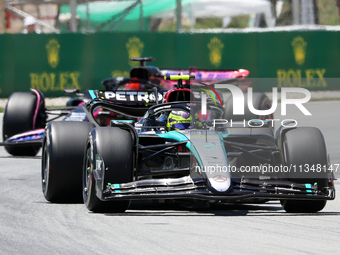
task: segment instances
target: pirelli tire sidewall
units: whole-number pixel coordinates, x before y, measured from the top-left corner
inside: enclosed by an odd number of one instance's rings
[[[314,127],[299,127],[289,130],[284,136],[282,142],[283,153],[285,164],[289,167],[296,168],[297,171],[290,171],[287,178],[293,182],[300,183],[308,183],[313,185],[317,182],[318,187],[318,191],[325,191],[328,186],[328,172],[315,173],[309,170],[318,165],[327,166],[328,161],[326,147],[323,135],[319,129]],[[283,207],[287,212],[306,213],[313,213],[322,210],[326,204],[326,200],[280,200]],[[299,169],[301,165],[303,168]],[[308,165],[308,168],[304,166]]]
[[[45,123],[40,121],[39,120],[40,115],[44,115],[38,111],[35,121],[34,118],[36,109],[38,104],[36,95],[29,92],[16,92],[10,95],[8,100],[4,111],[3,120],[3,141],[14,135],[25,132],[30,131],[36,128],[43,128]],[[18,146],[5,146],[6,151],[10,154],[14,156],[35,156],[38,152],[41,146],[37,145],[20,145]],[[39,108],[39,111],[43,110]]]
[[[85,122],[61,121],[56,121],[48,124],[45,130],[45,134],[43,142],[42,165],[42,189],[45,199],[51,202],[59,202],[82,201],[82,173],[84,150],[87,138],[89,133],[94,126],[92,123]]]
[[[115,127],[98,127],[93,129],[92,129],[87,142],[87,149],[85,152],[85,157],[90,157],[90,160],[84,158],[83,181],[83,197],[85,205],[90,211],[97,212],[124,212],[128,207],[130,202],[128,200],[120,201],[102,201],[97,197],[95,187],[95,181],[93,173],[94,169],[98,170],[103,174],[99,175],[102,179],[102,189],[106,189],[106,185],[110,184],[119,184],[133,181],[133,147],[131,134],[125,130]],[[97,164],[98,161],[102,161],[105,169],[101,169]],[[86,162],[91,162],[89,167]],[[91,169],[84,169],[87,167]]]

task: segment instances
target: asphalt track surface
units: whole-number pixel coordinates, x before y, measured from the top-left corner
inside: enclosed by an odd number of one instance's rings
[[[189,209],[173,205],[145,203],[134,203],[125,214],[95,214],[87,211],[83,204],[51,204],[44,199],[41,189],[40,170],[40,158],[15,158],[8,155],[4,149],[0,147],[0,254],[163,254],[320,254],[335,253],[339,252],[340,216],[340,205],[339,198],[328,202],[324,210],[315,214],[297,214],[285,213],[277,201],[260,204],[236,205],[222,205],[211,208]],[[312,117],[305,116],[294,107],[288,108],[288,117],[297,119],[300,126],[316,126],[323,132],[331,158],[331,164],[340,163],[340,138],[339,134],[340,118],[340,101],[310,102],[306,107],[312,113]],[[335,182],[338,190],[340,189],[340,180]],[[277,113],[276,118],[286,119]]]

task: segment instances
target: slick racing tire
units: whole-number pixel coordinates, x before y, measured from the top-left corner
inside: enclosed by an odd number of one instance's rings
[[[319,164],[322,166],[327,166],[327,156],[326,147],[323,135],[319,129],[312,127],[302,127],[290,130],[285,135],[283,139],[283,149],[285,161],[287,166],[298,166],[307,164],[311,167]],[[281,204],[286,212],[295,213],[313,213],[322,210],[326,204],[326,200],[281,200]],[[309,183],[311,184],[318,183],[318,190],[321,190],[328,185],[328,173],[321,174],[325,176],[316,176],[319,177],[315,179],[309,177],[301,179],[300,176],[296,176],[296,173],[292,172],[288,176],[291,181],[299,183]],[[308,171],[305,175],[309,175]]]
[[[89,136],[85,152],[83,174],[83,197],[84,203],[89,210],[96,213],[102,213],[106,212],[115,213],[121,213],[126,211],[130,203],[128,200],[120,201],[103,201],[98,198],[96,194],[96,182],[94,174],[94,170],[99,171],[102,179],[102,189],[105,190],[108,183],[117,184],[131,182],[133,179],[133,149],[132,138],[129,132],[115,127],[100,127],[92,130]]]
[[[54,202],[82,202],[82,173],[84,150],[87,138],[89,133],[94,126],[93,124],[86,122],[58,121],[54,122],[50,122],[46,128],[43,142],[42,161],[42,191],[47,201]]]
[[[16,134],[22,133],[36,129],[45,127],[46,119],[44,111],[45,106],[43,96],[40,103],[36,101],[38,100],[36,95],[28,92],[17,92],[12,94],[9,98],[5,108],[3,119],[3,141]],[[5,146],[6,151],[10,154],[14,156],[35,156],[38,152],[41,146],[37,145],[17,145],[15,146]]]
[[[268,119],[274,119],[273,114],[264,116],[261,116],[254,114],[249,110],[247,97],[248,97],[247,93],[244,93],[244,115],[234,115],[233,112],[233,96],[230,96],[227,101],[225,106],[224,119],[228,120],[239,121],[257,119],[265,120]],[[270,100],[266,94],[262,93],[254,92],[253,95],[253,105],[255,109],[260,110],[265,110],[270,109],[272,105]]]

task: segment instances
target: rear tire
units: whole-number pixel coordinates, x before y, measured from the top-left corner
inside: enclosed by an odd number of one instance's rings
[[[126,211],[131,201],[101,201],[96,195],[95,183],[93,171],[96,167],[96,156],[100,155],[105,167],[103,185],[104,190],[107,183],[117,184],[129,182],[133,181],[133,150],[132,139],[130,133],[119,128],[113,127],[100,127],[92,130],[89,136],[85,153],[83,173],[83,199],[88,210],[98,213],[108,212],[113,213],[121,213]]]
[[[283,141],[284,158],[287,166],[298,166],[307,164],[311,166],[319,164],[322,166],[327,166],[327,153],[324,138],[320,130],[313,127],[302,127],[290,130],[285,135]],[[326,206],[326,200],[281,200],[281,204],[286,212],[295,213],[312,213],[320,211]],[[310,178],[301,179],[301,176],[294,176],[294,172],[291,172],[289,178],[291,181],[299,183],[308,183],[313,184],[317,181],[318,185],[318,190],[321,190],[328,185],[328,176],[326,172],[324,177]]]
[[[43,142],[42,163],[42,191],[47,201],[54,202],[82,202],[82,173],[84,150],[87,138],[89,133],[94,126],[93,124],[85,122],[70,122],[59,121],[57,122],[50,122],[46,128]]]
[[[227,101],[225,106],[224,119],[229,120],[237,121],[241,121],[245,120],[248,121],[254,119],[259,119],[263,120],[268,119],[273,119],[273,114],[266,116],[260,116],[252,113],[248,108],[248,106],[247,93],[244,93],[244,115],[233,115],[233,96],[230,96]],[[272,105],[270,100],[266,94],[262,93],[254,92],[253,95],[253,105],[255,109],[260,110],[265,110],[270,109]]]
[[[46,114],[44,113],[45,107],[43,98],[41,102],[37,102],[37,96],[31,93],[27,92],[17,92],[12,94],[9,98],[4,112],[3,121],[3,141],[7,140],[11,136],[33,130],[33,129],[44,128],[46,123]],[[10,154],[14,156],[35,156],[38,152],[41,146],[37,145],[20,145],[18,146],[5,146],[6,151]],[[38,112],[36,113],[37,104],[39,104]]]

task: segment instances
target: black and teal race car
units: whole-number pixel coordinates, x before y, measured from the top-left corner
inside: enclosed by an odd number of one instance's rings
[[[207,204],[218,203],[243,202],[250,203],[255,201],[280,200],[283,207],[287,212],[316,212],[323,209],[327,200],[335,199],[335,191],[331,173],[328,168],[326,146],[321,132],[317,128],[288,126],[280,127],[275,134],[270,122],[265,120],[248,122],[251,126],[241,127],[232,127],[226,122],[220,121],[224,115],[225,107],[211,100],[203,107],[201,101],[196,99],[193,87],[189,89],[178,86],[163,96],[169,101],[155,104],[147,109],[134,105],[113,103],[110,92],[91,90],[92,100],[82,106],[89,120],[89,123],[79,122],[52,122],[46,126],[43,144],[42,167],[42,187],[45,198],[50,202],[77,201],[81,198],[89,210],[95,212],[123,212],[127,210],[131,201],[139,200],[166,201],[203,201]],[[102,126],[93,115],[98,109],[119,113],[134,118],[130,120],[111,120],[109,126]],[[172,114],[183,117],[171,121]],[[139,95],[131,94],[123,96],[133,98]],[[158,92],[156,88],[154,98],[158,98]]]

